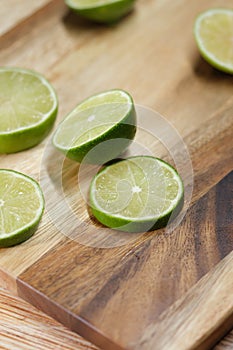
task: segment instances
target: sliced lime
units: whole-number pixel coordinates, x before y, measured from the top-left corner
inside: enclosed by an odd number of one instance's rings
[[[195,38],[201,54],[205,60],[209,63],[214,67],[225,72],[233,74],[233,9],[219,9],[215,8],[206,11],[200,14],[197,18],[195,22],[194,30]]]
[[[175,218],[182,206],[184,193],[182,180],[174,168],[160,159],[147,156],[135,156],[105,167],[95,176],[91,184],[90,191],[90,207],[93,214],[97,220],[108,227],[128,232],[142,232],[164,227],[168,222],[171,216]]]
[[[65,119],[60,125],[56,131],[53,140],[54,146],[68,157],[80,162],[87,156],[86,161],[90,163],[99,163],[108,161],[118,156],[128,146],[135,135],[136,129],[136,115],[133,101],[131,96],[123,90],[110,90],[91,97],[85,100],[74,109]],[[113,139],[119,141],[110,146],[106,141]],[[99,152],[89,152],[95,148]]]
[[[6,68],[0,68],[0,153],[12,153],[24,150],[32,147],[41,142],[51,129],[57,114],[58,103],[55,92],[51,86],[45,78],[37,73],[29,70],[18,68]]]
[[[66,4],[73,10],[82,16],[87,18],[96,22],[105,23],[109,23],[117,21],[131,11],[133,7],[135,0],[65,0]]]
[[[42,192],[37,182],[25,175],[11,170],[0,169],[0,247],[9,247],[20,243],[28,239],[33,235],[37,228],[43,213],[44,207],[44,200]]]

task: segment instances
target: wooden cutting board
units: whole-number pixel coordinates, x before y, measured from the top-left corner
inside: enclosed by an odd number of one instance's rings
[[[47,209],[37,233],[31,240],[17,247],[0,250],[0,276],[2,284],[33,304],[104,349],[138,349],[142,350],[159,349],[208,349],[233,326],[233,302],[232,298],[233,278],[232,199],[233,136],[233,78],[213,69],[200,58],[192,34],[193,21],[199,12],[210,7],[229,6],[229,0],[200,0],[187,2],[183,0],[138,0],[135,11],[116,26],[108,27],[90,24],[70,13],[61,0],[31,2],[12,0],[1,7],[0,65],[22,66],[35,69],[46,75],[57,91],[60,103],[58,122],[82,99],[104,89],[119,87],[129,91],[133,96],[136,103],[159,111],[178,131],[186,144],[191,157],[194,174],[194,186],[191,207],[180,225],[170,235],[163,230],[142,235],[134,240],[109,250],[81,244],[65,236],[51,214],[51,203],[47,195]],[[35,148],[18,154],[0,156],[0,168],[12,168],[53,185],[56,192],[56,158],[50,148],[47,140]],[[96,244],[101,227],[90,219],[85,205],[80,199],[77,181],[78,165],[66,160],[62,165],[62,190],[71,209],[84,222],[80,228],[74,227],[74,232],[93,235]],[[149,146],[154,155],[171,159],[168,151],[139,131],[136,141]],[[57,207],[54,202],[54,211],[68,227],[71,219],[56,211]],[[9,21],[4,20],[9,12]]]

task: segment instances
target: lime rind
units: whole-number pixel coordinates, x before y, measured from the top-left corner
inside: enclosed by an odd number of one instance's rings
[[[88,0],[65,0],[66,3],[73,4],[73,6],[76,4],[75,8],[81,9],[85,9],[92,8],[90,9],[96,8],[103,7],[101,6],[111,5],[117,3],[125,2],[125,0]]]
[[[9,236],[2,236],[0,234],[0,248],[5,248],[14,246],[22,243],[26,241],[34,235],[39,225],[39,221],[30,227],[28,226],[21,230],[19,230],[13,234]]]
[[[91,1],[69,0],[65,0],[65,2],[70,9],[82,16],[86,18],[95,22],[100,23],[110,24],[120,20],[120,19],[126,15],[131,11],[136,0],[108,0],[95,2]]]
[[[95,195],[95,183],[99,176],[104,174],[104,172],[108,171],[108,167],[104,167],[92,180],[90,187],[90,201],[89,205],[92,213],[97,220],[104,225],[108,227],[122,231],[129,232],[145,232],[150,231],[164,227],[178,215],[181,210],[183,206],[184,200],[184,188],[183,183],[180,177],[175,169],[169,164],[158,158],[147,156],[143,156],[143,158],[148,158],[155,159],[172,173],[179,185],[179,189],[177,194],[174,200],[172,200],[170,205],[162,214],[139,217],[129,217],[120,215],[116,213],[112,213],[103,209],[96,200]],[[140,156],[134,156],[121,161],[133,160],[142,157]],[[160,202],[161,200],[160,196],[159,198]]]
[[[37,145],[48,135],[52,128],[54,124],[55,118],[56,120],[57,111],[54,111],[53,115],[48,119],[44,121],[40,125],[39,129],[33,127],[29,127],[25,129],[19,130],[11,134],[10,133],[6,134],[0,134],[0,154],[8,154],[20,152],[31,148]]]
[[[132,98],[127,93],[122,90],[111,90],[94,95],[84,100],[76,106],[74,110],[66,116],[59,126],[54,135],[54,145],[58,147],[65,152],[74,149],[78,146],[81,146],[87,142],[78,140],[86,133],[93,131],[97,128],[102,127],[103,131],[98,132],[98,136],[96,138],[102,136],[113,128],[113,124],[109,119],[109,115],[113,110],[123,106],[123,116],[127,116],[132,108],[133,102]],[[98,111],[99,108],[101,114],[106,114],[101,116],[101,120],[97,120],[93,127],[93,123],[94,122],[90,123],[90,128],[85,128],[82,133],[82,125],[87,126],[86,120],[89,115],[89,118],[93,117],[94,112],[93,109]],[[113,101],[105,102],[104,100],[100,103],[95,99],[99,99],[101,101],[101,97],[105,97],[106,100],[108,96],[115,92],[120,94],[125,97],[121,102]],[[75,138],[74,140],[70,139],[68,145],[62,145],[62,141],[58,139],[62,139],[64,133],[66,128],[68,133],[74,129],[78,130],[74,132]],[[115,121],[116,124],[122,121],[122,112],[121,115],[118,111],[118,116]],[[108,109],[106,113],[104,110],[107,105]],[[111,112],[108,110],[110,110],[109,106],[111,106]],[[126,97],[127,99],[127,105],[126,102]]]
[[[36,231],[43,215],[45,204],[44,197],[39,185],[35,180],[28,176],[19,172],[8,169],[0,169],[0,175],[5,173],[6,175],[10,175],[14,178],[22,179],[23,182],[27,182],[30,186],[32,185],[37,195],[37,199],[40,205],[38,207],[32,220],[23,225],[9,233],[0,232],[0,247],[8,247],[16,245],[21,243],[29,239]],[[0,205],[0,217],[2,222],[4,222],[4,218],[3,213]],[[4,195],[7,195],[9,201],[9,191]],[[12,201],[13,203],[13,198]]]
[[[57,95],[55,91],[51,85],[44,76],[32,70],[22,68],[14,67],[0,67],[0,77],[1,73],[18,74],[27,75],[33,78],[38,78],[38,83],[39,83],[46,88],[50,96],[51,104],[51,108],[45,113],[41,113],[37,109],[37,113],[41,117],[36,119],[34,123],[32,117],[27,125],[21,125],[18,127],[13,127],[9,130],[0,130],[0,153],[14,153],[25,150],[34,146],[41,142],[49,133],[52,128],[56,118],[58,109],[58,100]],[[31,109],[30,104],[32,104],[34,100],[35,96],[31,95],[31,99],[28,99],[28,106],[22,106],[19,108],[24,108],[28,110],[27,111]],[[19,93],[22,94],[22,100],[24,99],[23,95],[24,91],[23,87],[21,92],[20,90]],[[17,121],[15,119],[15,124]]]
[[[211,65],[215,68],[222,71],[226,73],[233,74],[233,9],[219,8],[213,8],[199,14],[196,19],[195,21],[194,28],[194,34],[197,45],[203,58]],[[230,51],[231,49],[229,62],[224,61],[224,62],[221,60],[214,54],[209,50],[207,48],[204,40],[201,38],[200,31],[202,21],[208,18],[209,17],[210,18],[214,15],[218,15],[221,14],[229,16],[229,19],[231,23],[232,31],[232,46],[229,45]],[[222,27],[221,30],[222,32]]]

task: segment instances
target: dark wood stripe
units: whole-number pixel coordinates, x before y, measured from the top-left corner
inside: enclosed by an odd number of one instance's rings
[[[216,211],[215,215],[216,217],[216,231],[218,244],[220,253],[222,258],[231,252],[233,245],[233,170],[229,175],[222,180],[216,187]]]
[[[157,322],[144,329],[140,341],[132,343],[132,349],[137,350],[165,350],[169,349],[190,350],[209,350],[233,327],[233,301],[232,297],[233,283],[233,252],[232,252],[224,259],[181,298],[162,314],[159,318]],[[210,321],[215,319],[215,323]]]
[[[213,349],[214,350],[232,350],[233,348],[233,329],[231,332],[226,335],[227,336],[223,338]]]
[[[209,269],[208,263],[206,260],[206,254],[205,249],[206,245],[205,241],[205,237],[203,237],[203,232],[204,226],[206,222],[206,219],[208,219],[208,215],[207,206],[211,199],[214,200],[214,191],[211,191],[207,194],[196,203],[193,208],[193,233],[195,240],[195,257],[197,274],[200,279]]]
[[[71,330],[83,335],[83,337],[103,349],[119,350],[123,350],[119,345],[115,344],[112,340],[108,338],[86,320],[70,312],[63,308],[61,304],[60,305],[53,301],[45,295],[31,287],[30,284],[27,284],[22,281],[18,281],[18,292],[19,296],[33,305],[58,321],[64,325]]]
[[[124,264],[119,264],[119,268],[116,266],[114,266],[114,272],[93,299],[89,302],[85,308],[81,310],[81,314],[85,315],[85,317],[91,316],[93,313],[93,309],[97,312],[103,310],[111,300],[117,292],[118,293],[124,286],[124,282],[134,279],[137,273],[142,270],[146,262],[150,260],[150,242],[148,239],[141,248],[134,253],[132,252],[129,256],[129,258],[125,260]]]

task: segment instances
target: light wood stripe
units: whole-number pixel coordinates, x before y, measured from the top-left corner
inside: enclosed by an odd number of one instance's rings
[[[52,0],[30,0],[30,6],[29,6],[27,1],[12,0],[8,0],[7,3],[3,0],[1,0],[0,3],[0,16],[1,20],[0,25],[0,35],[2,35],[7,32],[11,31],[15,26],[19,25],[27,18],[31,16],[37,11],[41,8],[42,8]]]

